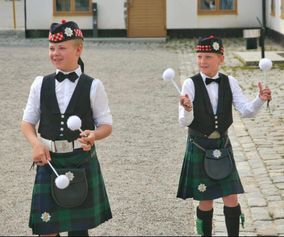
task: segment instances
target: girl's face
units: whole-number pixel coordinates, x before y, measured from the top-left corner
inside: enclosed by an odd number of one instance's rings
[[[52,63],[56,68],[66,72],[72,71],[78,68],[78,60],[81,54],[82,50],[82,45],[79,45],[79,46],[75,44],[74,40],[69,40],[64,42],[56,43],[49,43],[49,57]]]
[[[197,53],[197,63],[200,70],[203,73],[209,77],[214,77],[217,73],[219,69],[219,66],[224,63],[224,56],[222,55],[217,54],[213,53]]]

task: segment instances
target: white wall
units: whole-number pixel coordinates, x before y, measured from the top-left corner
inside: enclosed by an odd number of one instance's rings
[[[180,29],[185,28],[185,29],[208,28],[230,28],[253,27],[258,27],[258,22],[256,17],[262,18],[262,1],[258,0],[249,0],[250,2],[248,5],[248,0],[238,0],[238,15],[197,15],[197,1],[187,0],[167,0],[167,29]]]
[[[126,29],[124,18],[124,0],[96,0],[92,2],[97,2],[98,12],[98,28],[101,29]]]
[[[53,7],[52,0],[27,0],[27,29],[49,29],[51,22],[59,22],[63,19],[75,21],[81,29],[93,29],[93,20],[92,16],[84,16],[54,17],[53,14]],[[98,8],[98,29],[125,29],[124,14],[124,0],[96,0]]]
[[[14,30],[14,25],[13,6],[13,2],[8,0],[0,0],[0,30]],[[15,10],[16,22],[15,20],[16,26],[16,30],[24,30],[24,0],[16,0],[15,3]]]
[[[250,2],[249,7],[247,3],[248,0],[238,0],[238,15],[223,15],[197,16],[197,0],[166,0],[167,4],[167,29],[187,29],[210,28],[230,28],[255,27],[259,26],[256,17],[262,18],[262,0],[249,0]],[[97,2],[98,10],[98,29],[126,29],[124,17],[124,4],[125,0],[93,0],[93,2]],[[63,17],[53,17],[53,11],[52,0],[26,0],[27,4],[27,29],[49,29],[51,22],[60,22]],[[0,28],[13,28],[12,8],[9,12],[8,6],[13,4],[9,1],[5,0],[0,0]],[[82,29],[92,29],[92,16],[88,16],[84,17],[66,17],[66,20],[75,20]],[[17,0],[17,8],[22,10],[17,12],[17,26],[24,28],[24,19],[23,0]],[[268,22],[273,29],[284,31],[284,25],[283,20],[279,21],[270,18]],[[268,5],[267,9],[269,9],[269,4],[270,0],[268,0]]]
[[[271,5],[270,7],[271,1],[269,0],[267,2],[267,22],[267,27],[273,30],[282,34],[284,34],[284,19],[281,18],[281,0],[276,0],[275,3],[275,16],[272,16],[271,13]]]
[[[85,17],[76,17],[78,16],[70,17],[66,17],[62,16],[58,17],[53,16],[53,5],[52,0],[27,0],[27,29],[31,30],[34,29],[49,29],[51,23],[56,22],[61,22],[62,19],[75,21],[79,26],[82,29],[92,29],[92,17],[89,16]]]

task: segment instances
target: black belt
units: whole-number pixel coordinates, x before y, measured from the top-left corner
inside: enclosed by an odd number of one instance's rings
[[[188,128],[188,135],[191,137],[198,138],[213,139],[217,139],[225,137],[229,134],[228,133],[226,130],[224,133],[220,134],[220,132],[216,131],[215,131],[209,135],[204,134],[200,132],[197,130],[190,128]]]

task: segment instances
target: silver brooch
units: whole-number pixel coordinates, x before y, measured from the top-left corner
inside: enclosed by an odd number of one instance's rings
[[[199,184],[198,186],[198,190],[201,192],[205,192],[207,187],[206,186],[205,184]]]
[[[74,178],[74,174],[70,171],[69,171],[64,174],[68,177],[69,181],[72,181]]]
[[[49,222],[51,218],[50,214],[48,212],[44,212],[43,214],[42,212],[41,218],[43,222]]]
[[[222,154],[220,150],[216,149],[213,151],[213,156],[218,159],[219,158],[220,158]]]
[[[69,37],[71,37],[73,34],[73,32],[71,28],[67,27],[66,27],[64,32],[66,36],[67,35]]]
[[[220,48],[220,46],[218,42],[214,42],[212,45],[213,49],[216,51],[218,51]]]

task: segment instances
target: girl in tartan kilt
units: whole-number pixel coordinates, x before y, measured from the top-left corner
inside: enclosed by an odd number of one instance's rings
[[[197,62],[200,72],[196,75],[185,80],[182,87],[179,110],[179,121],[181,126],[188,127],[188,139],[178,188],[177,197],[184,199],[191,198],[200,201],[196,211],[197,219],[196,225],[198,234],[205,236],[212,236],[213,199],[222,198],[224,203],[224,213],[227,230],[229,236],[238,236],[241,213],[241,207],[238,201],[238,194],[245,192],[240,180],[233,156],[233,152],[228,134],[228,130],[233,121],[232,114],[232,106],[241,113],[242,117],[251,117],[255,116],[265,102],[271,100],[271,92],[269,88],[263,88],[261,83],[258,84],[259,92],[254,101],[248,101],[242,91],[235,78],[219,73],[219,67],[224,61],[224,48],[221,39],[211,36],[199,40],[196,48],[197,58]],[[231,172],[225,177],[221,179],[216,179],[209,176],[204,167],[205,151],[211,150],[225,148],[232,158],[233,167]]]
[[[94,142],[110,135],[112,130],[112,116],[109,109],[107,95],[101,81],[90,77],[84,74],[84,65],[80,57],[83,47],[83,35],[77,24],[72,21],[67,22],[63,20],[61,24],[53,23],[50,28],[49,37],[49,57],[56,69],[55,73],[43,77],[39,75],[32,84],[21,127],[23,133],[32,147],[33,151],[32,155],[33,163],[37,165],[31,205],[29,226],[34,234],[49,236],[55,236],[62,232],[68,232],[68,236],[88,236],[88,230],[95,227],[112,218],[112,215],[102,174],[96,152]],[[84,198],[72,206],[68,206],[58,202],[55,196],[54,181],[52,177],[53,171],[48,163],[49,161],[56,170],[73,168],[77,171],[84,172],[84,176],[80,176],[71,172],[67,175],[71,185],[72,180],[83,180],[76,191],[71,196],[81,195],[84,183],[85,191]],[[81,120],[81,131],[74,131],[68,128],[67,123],[68,118],[73,115],[77,115]],[[35,130],[38,123],[38,131]]]

